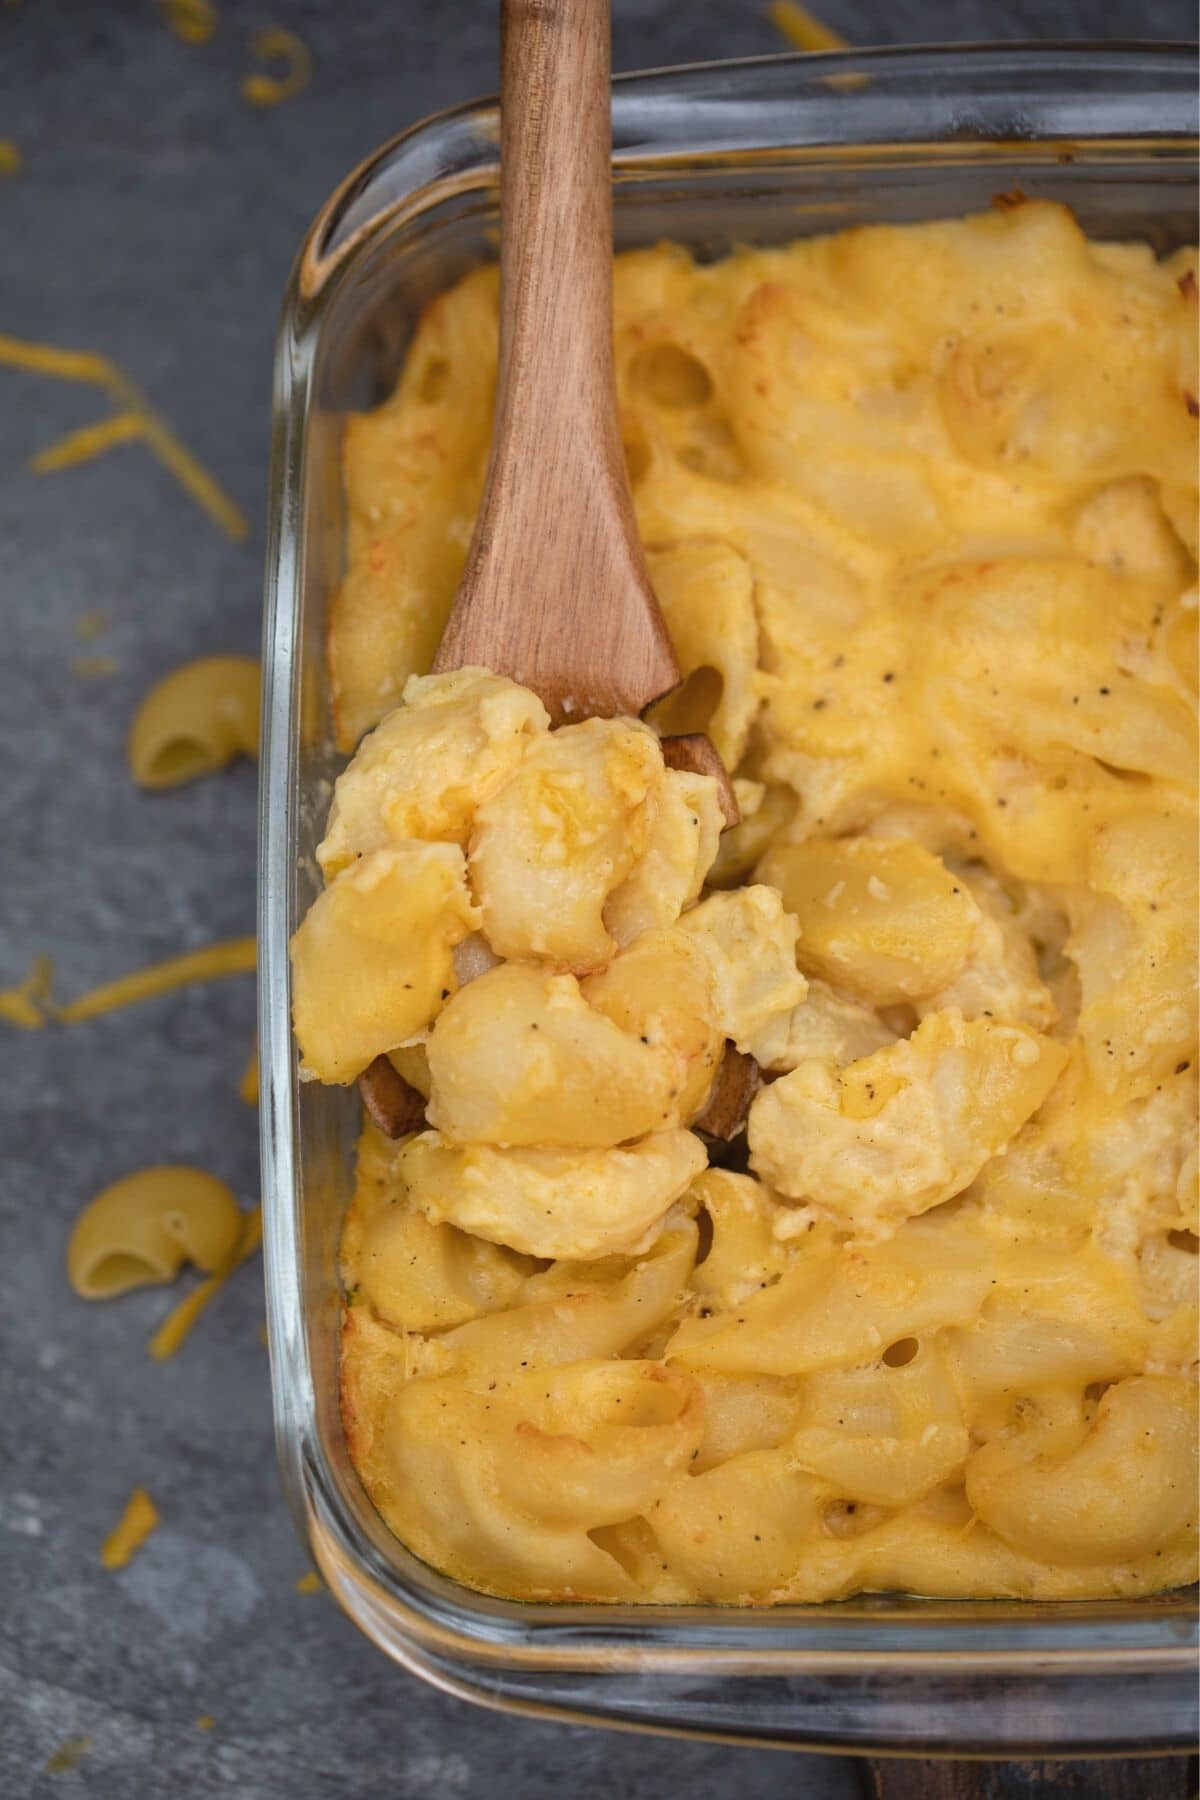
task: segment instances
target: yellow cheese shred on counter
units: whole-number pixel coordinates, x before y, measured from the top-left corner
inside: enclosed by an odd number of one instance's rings
[[[311,74],[311,55],[304,43],[292,32],[281,27],[266,27],[255,34],[250,43],[251,54],[265,61],[273,61],[282,64],[282,72],[276,76],[257,72],[244,77],[240,87],[241,96],[250,104],[260,108],[273,107],[293,97],[307,87]]]
[[[848,48],[847,41],[794,0],[774,0],[768,8],[768,16],[777,30],[800,50],[811,53],[831,52]]]
[[[49,1005],[53,979],[53,962],[47,955],[39,955],[34,958],[29,973],[23,981],[0,991],[0,1018],[22,1029],[31,1030],[41,1029],[46,1022],[45,1010]]]
[[[48,1759],[44,1766],[45,1773],[55,1775],[69,1772],[77,1767],[90,1750],[92,1741],[90,1735],[82,1734],[65,1741]]]
[[[50,1017],[62,1023],[79,1023],[185,986],[253,972],[256,966],[256,941],[252,936],[211,944],[125,974],[58,1007],[51,999],[54,965],[50,957],[38,954],[24,980],[0,991],[0,1019],[25,1030],[41,1029]],[[250,1105],[257,1100],[257,1055],[242,1076],[239,1091]]]
[[[119,1522],[105,1540],[101,1550],[101,1560],[104,1568],[115,1570],[125,1567],[160,1522],[158,1511],[148,1493],[143,1488],[135,1488],[131,1494]]]
[[[90,991],[54,1011],[56,1017],[64,1023],[78,1023],[183,986],[253,972],[256,965],[256,941],[252,936],[209,945],[129,973]]]
[[[183,42],[194,45],[201,45],[209,41],[217,28],[217,12],[210,0],[160,0],[160,8],[165,23],[175,36]]]
[[[235,1270],[254,1253],[261,1243],[262,1233],[261,1205],[247,1214],[241,1235],[235,1248],[217,1269],[186,1296],[167,1316],[148,1342],[148,1353],[154,1360],[165,1361],[176,1353],[202,1313]]]
[[[137,412],[127,411],[72,432],[34,456],[29,466],[35,474],[51,473],[79,465],[120,444],[136,440],[145,435],[145,421]]]
[[[248,536],[248,519],[150,406],[135,384],[112,360],[96,352],[70,350],[0,334],[0,364],[35,374],[104,388],[120,409],[114,433],[104,424],[74,432],[34,457],[30,466],[35,474],[49,474],[90,459],[124,441],[143,440],[191,497],[233,541]],[[3,144],[8,140],[0,140],[0,172],[4,172]]]

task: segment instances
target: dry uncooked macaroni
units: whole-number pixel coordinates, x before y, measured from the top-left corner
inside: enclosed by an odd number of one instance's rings
[[[78,1217],[67,1247],[67,1273],[73,1287],[80,1296],[89,1300],[108,1299],[143,1285],[167,1284],[175,1280],[185,1259],[191,1262],[208,1277],[185,1295],[157,1327],[146,1348],[153,1359],[163,1361],[175,1354],[206,1307],[240,1264],[258,1248],[262,1234],[260,1206],[243,1214],[228,1186],[206,1172],[185,1165],[158,1165],[126,1175],[96,1196]]]
[[[100,1192],[78,1216],[67,1249],[68,1276],[75,1291],[85,1299],[107,1299],[140,1286],[169,1283],[175,1279],[185,1259],[208,1273],[218,1269],[238,1243],[244,1219],[232,1192],[224,1183],[204,1171],[184,1165],[158,1165],[127,1175]]]
[[[238,754],[254,757],[258,755],[260,666],[254,658],[226,655],[198,659],[176,668],[155,685],[141,703],[130,730],[128,753],[132,775],[141,786],[156,789],[178,785],[221,769]]]
[[[663,732],[709,728],[736,781],[744,822],[722,836],[712,783],[665,770],[654,731],[634,721],[592,721],[551,732],[533,695],[480,671],[423,679],[464,557],[484,470],[496,360],[496,273],[472,273],[423,316],[394,396],[345,434],[350,559],[329,642],[344,747],[375,727],[339,782],[321,857],[328,884],[294,942],[296,1025],[307,1075],[347,1083],[382,1053],[427,1097],[426,1128],[394,1144],[367,1128],[344,1238],[343,1414],[353,1460],[383,1517],[421,1557],[475,1586],[524,1598],[765,1604],[883,1591],[1054,1599],[1149,1593],[1192,1577],[1195,1506],[1195,257],[1087,242],[1062,208],[1028,203],[957,223],[857,231],[701,266],[670,245],[617,259],[616,337],[623,424],[640,530],[687,680],[653,717]],[[696,1120],[729,1043],[761,1066],[742,1166],[713,1167]]]

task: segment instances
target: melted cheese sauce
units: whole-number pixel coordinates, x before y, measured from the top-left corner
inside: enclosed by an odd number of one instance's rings
[[[1194,1575],[1196,1255],[1195,794],[1196,472],[1195,253],[1089,243],[1065,209],[1030,202],[958,222],[853,231],[702,265],[669,244],[617,258],[615,322],[623,433],[642,539],[687,680],[655,715],[664,730],[710,729],[737,783],[744,817],[702,879],[680,864],[669,913],[614,943],[610,885],[565,848],[570,904],[533,905],[514,847],[536,860],[553,810],[515,745],[516,771],[448,813],[438,792],[398,798],[387,766],[352,792],[359,853],[386,855],[388,805],[416,836],[451,837],[481,914],[482,981],[509,996],[494,1013],[449,978],[394,1038],[447,1129],[392,1146],[368,1127],[344,1238],[343,1412],[352,1456],[381,1514],[420,1556],[476,1587],[527,1598],[767,1604],[879,1591],[1056,1599],[1155,1592]],[[496,366],[496,271],[484,268],[435,301],[420,322],[393,398],[345,431],[350,560],[329,635],[339,732],[347,750],[386,715],[385,740],[415,729],[404,683],[428,668],[465,556],[485,468]],[[588,1103],[577,1063],[510,1052],[552,986],[558,1024],[606,1046],[593,983],[679,1018],[679,983],[664,958],[703,942],[713,984],[704,1020],[754,1055],[768,1080],[750,1110],[748,1169],[682,1170],[661,1207],[646,1179],[597,1185],[631,1149],[591,1122],[584,1150],[561,1144]],[[602,794],[589,840],[610,880],[635,885],[647,851],[646,801],[627,787],[623,814]],[[642,1084],[613,1080],[593,1096],[635,1120]],[[344,807],[326,898],[348,877]],[[371,986],[368,1052],[390,1048]],[[536,1145],[538,1105],[561,1135]],[[359,966],[345,937],[339,992]]]

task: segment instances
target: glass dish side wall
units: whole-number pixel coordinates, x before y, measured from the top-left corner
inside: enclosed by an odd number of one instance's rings
[[[365,1631],[402,1662],[455,1691],[490,1702],[633,1724],[844,1748],[965,1748],[1012,1754],[1038,1744],[1085,1750],[1183,1742],[1190,1730],[1190,1599],[1059,1607],[864,1599],[830,1607],[753,1611],[522,1606],[481,1597],[434,1573],[398,1545],[366,1499],[346,1455],[337,1408],[338,1230],[353,1183],[354,1095],[297,1082],[288,1026],[287,936],[318,889],[314,852],[340,761],[332,748],[324,649],[326,613],[343,568],[343,508],[338,451],[342,419],[389,392],[420,309],[468,268],[496,253],[495,110],[466,108],[417,128],[350,178],[320,216],[301,254],[279,337],[266,624],[261,899],[264,1200],[277,1435],[289,1502],[337,1596]],[[618,82],[614,97],[615,227],[619,249],[673,236],[703,255],[871,222],[905,222],[981,209],[1000,191],[1067,201],[1093,236],[1145,238],[1159,252],[1187,240],[1195,214],[1191,59],[1171,52],[900,52],[703,67]],[[1135,135],[1152,118],[1158,135]]]

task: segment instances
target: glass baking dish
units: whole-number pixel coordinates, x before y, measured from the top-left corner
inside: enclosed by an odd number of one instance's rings
[[[343,1444],[337,1400],[338,1230],[352,1186],[357,1095],[298,1082],[289,1028],[288,936],[319,887],[313,856],[340,761],[332,745],[324,649],[326,610],[343,568],[343,518],[338,455],[342,419],[388,393],[417,315],[431,297],[496,248],[498,115],[492,102],[443,113],[397,138],[348,177],[319,214],[301,249],[284,303],[275,376],[272,492],[266,594],[260,872],[260,1022],[266,1265],[276,1427],[285,1488],[298,1525],[336,1598],[366,1634],[406,1667],[464,1698],[553,1716],[813,1748],[1009,1755],[1180,1748],[1194,1739],[1193,1597],[1085,1604],[944,1603],[894,1596],[776,1610],[525,1605],[482,1597],[425,1567],[391,1536],[364,1495]],[[984,208],[999,190],[1065,200],[1093,235],[1147,239],[1160,253],[1189,238],[1196,216],[1196,56],[1183,46],[899,49],[703,65],[621,78],[613,85],[615,234],[620,249],[671,236],[712,257],[741,242],[775,242],[864,222],[918,220]]]

